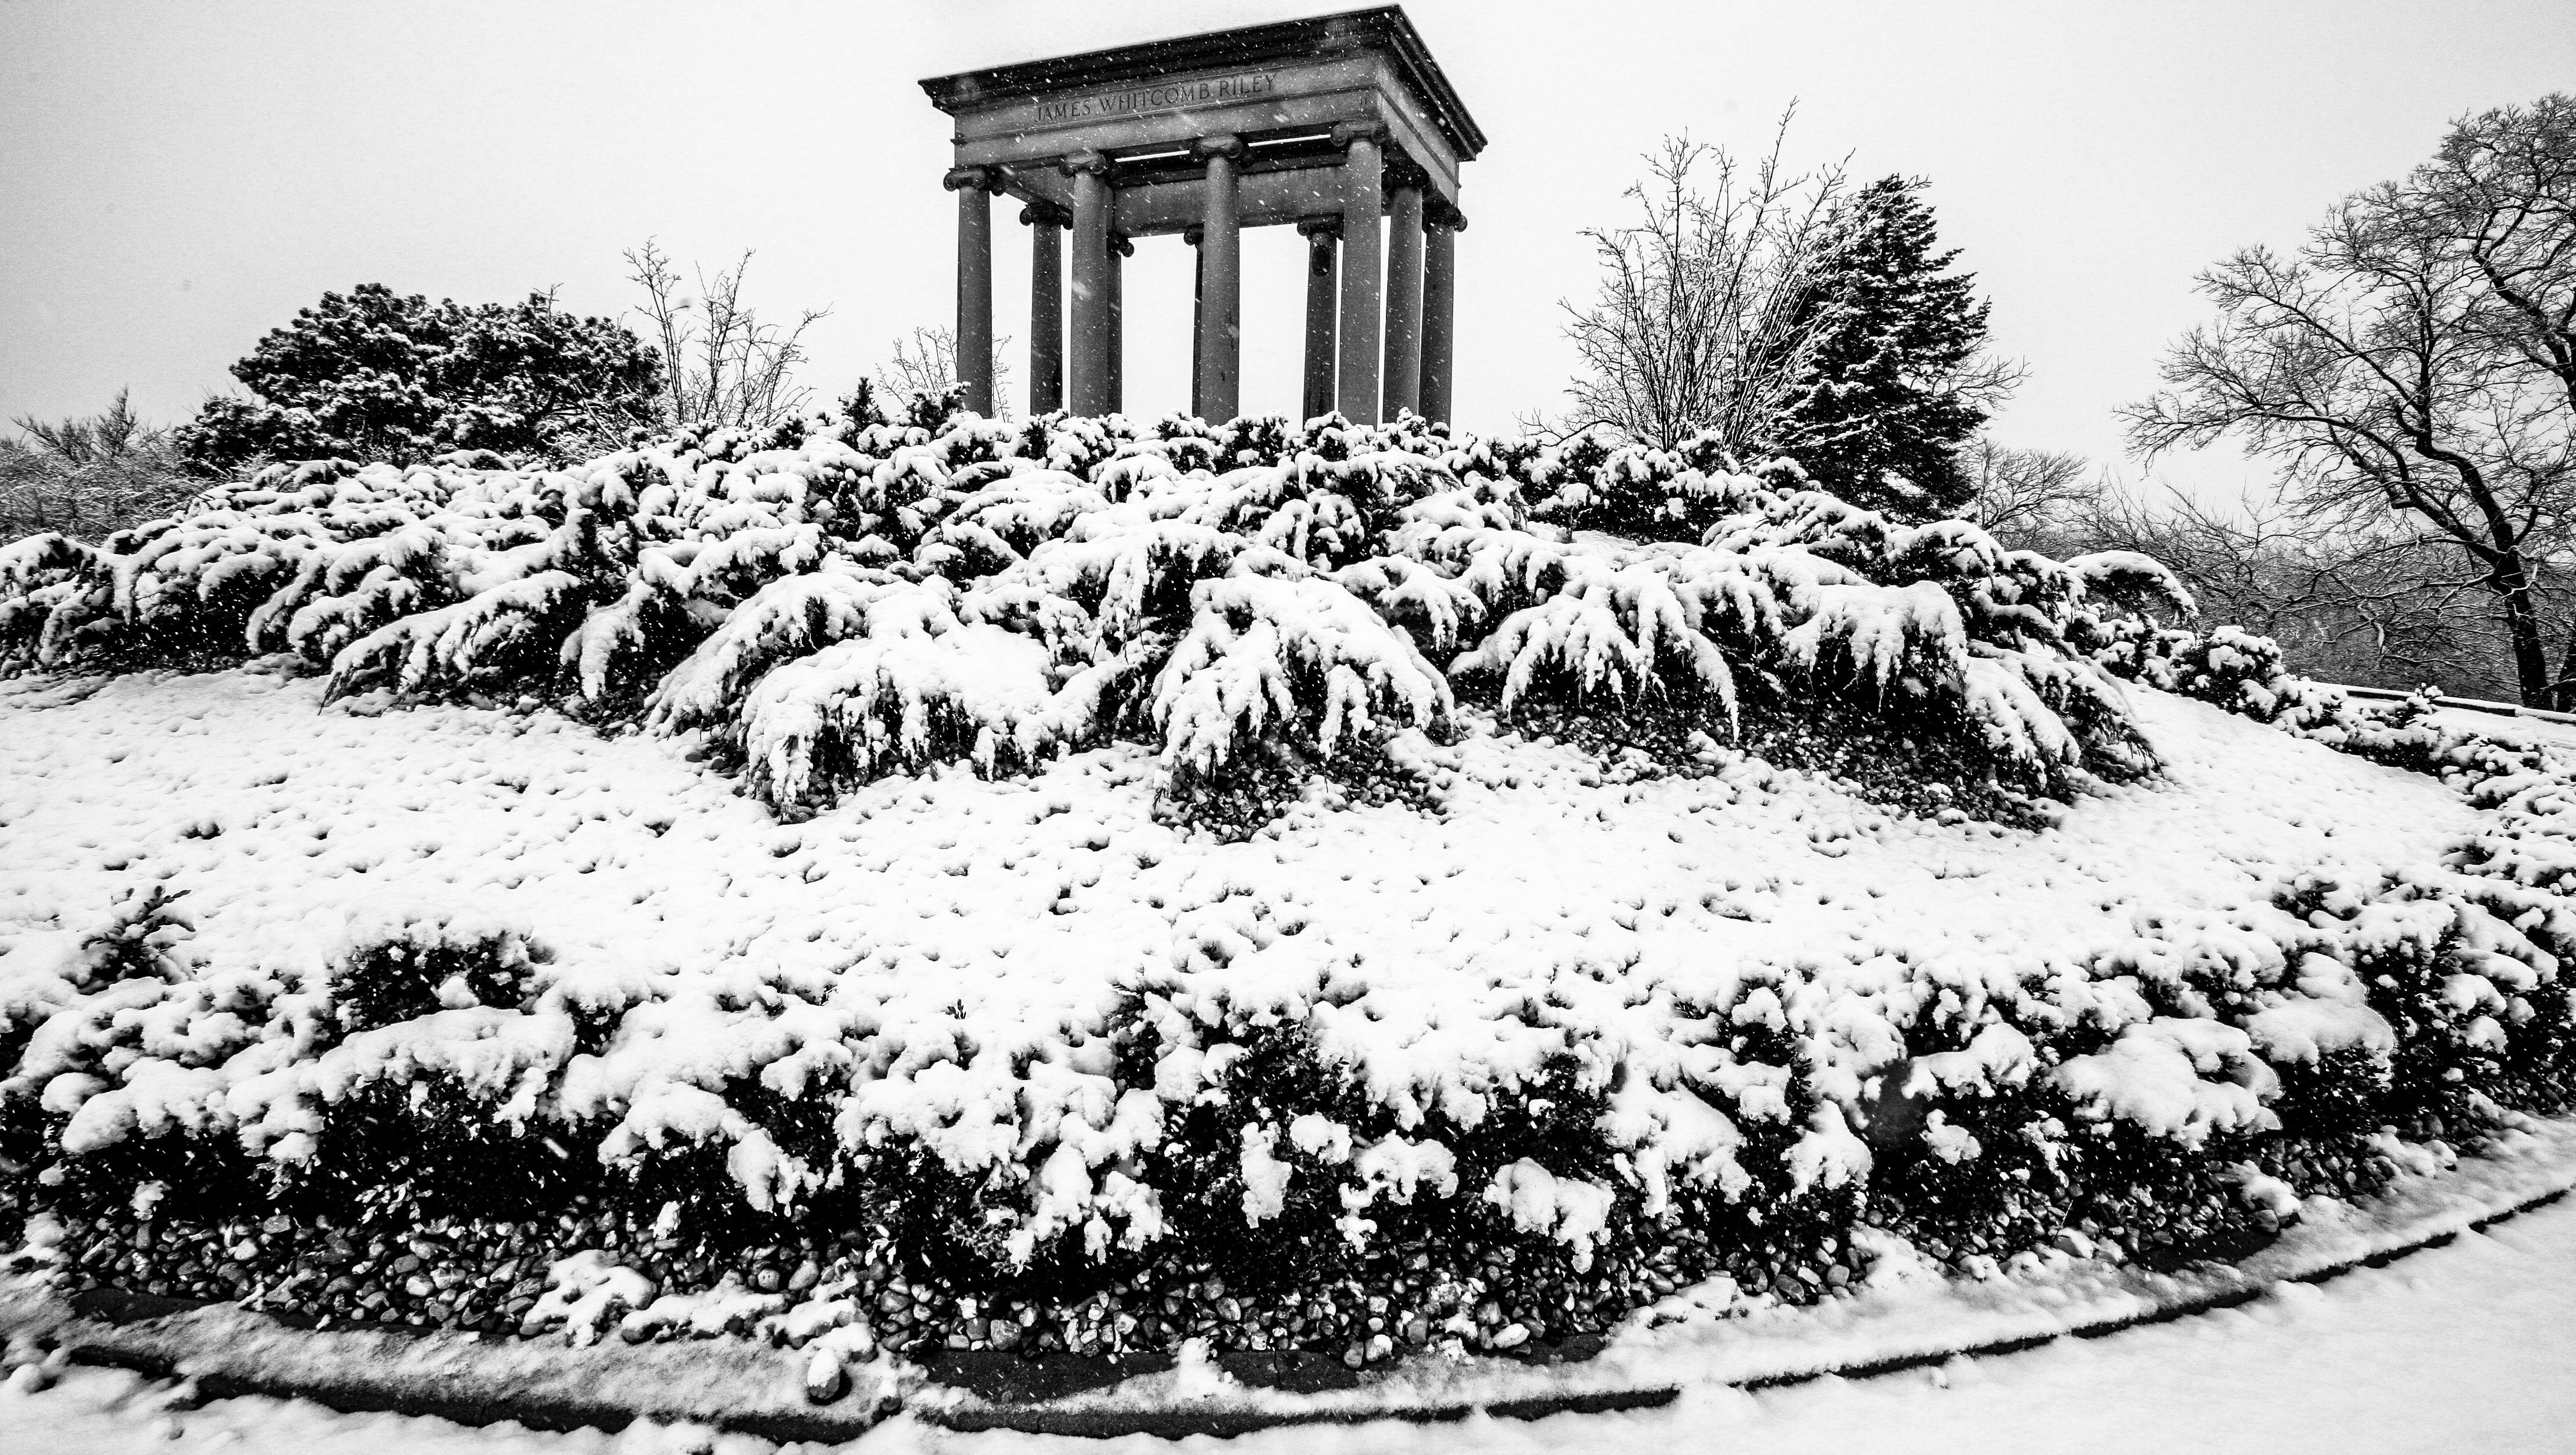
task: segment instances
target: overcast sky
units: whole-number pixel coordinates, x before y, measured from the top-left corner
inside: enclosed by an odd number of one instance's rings
[[[631,307],[620,251],[652,235],[676,257],[714,264],[756,248],[750,290],[767,309],[830,308],[811,334],[810,384],[837,395],[911,325],[949,321],[954,238],[945,123],[915,84],[933,74],[1349,6],[1265,0],[944,0],[940,3],[490,3],[0,0],[0,416],[96,411],[125,384],[148,415],[175,421],[227,382],[226,366],[322,291],[367,282],[477,302],[549,287],[583,313]],[[1927,176],[1943,239],[1980,278],[2000,348],[2029,362],[2030,381],[1994,426],[2005,441],[2118,457],[2117,406],[2152,389],[2159,351],[2205,313],[2190,276],[2234,246],[2290,242],[2337,197],[2425,158],[2452,116],[2576,85],[2576,0],[2349,0],[2312,4],[2004,4],[1414,0],[1410,15],[1491,141],[1467,172],[1460,264],[1458,415],[1480,428],[1559,404],[1570,361],[1557,301],[1589,293],[1593,262],[1577,228],[1619,219],[1642,152],[1673,131],[1751,152],[1794,99],[1792,150],[1804,162],[1850,155],[1856,173]],[[1128,278],[1130,412],[1187,404],[1187,246],[1160,237],[1142,242]],[[1246,410],[1294,408],[1302,273],[1294,230],[1265,229],[1246,238]],[[1026,233],[997,209],[999,329],[1025,340]],[[2203,493],[2234,493],[2248,469],[2231,458],[2172,461],[2164,472]]]

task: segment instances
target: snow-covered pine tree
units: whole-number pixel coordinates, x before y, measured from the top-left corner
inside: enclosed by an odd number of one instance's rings
[[[361,284],[346,295],[330,292],[284,327],[271,331],[231,372],[253,397],[216,396],[175,437],[180,447],[199,468],[219,476],[255,461],[340,459],[408,465],[460,450],[485,450],[541,464],[565,464],[620,446],[631,429],[657,424],[662,368],[653,353],[614,320],[563,313],[544,292],[515,305],[469,305],[396,294],[382,284]]]
[[[1986,338],[1989,305],[1973,297],[1973,275],[1949,272],[1958,250],[1936,251],[1935,222],[1920,180],[1891,176],[1865,187],[1844,206],[1820,281],[1800,307],[1826,315],[1811,365],[1772,429],[1771,448],[1797,461],[1816,485],[1858,505],[1916,521],[1955,513],[1972,486],[1955,453],[1988,417],[1967,383]]]

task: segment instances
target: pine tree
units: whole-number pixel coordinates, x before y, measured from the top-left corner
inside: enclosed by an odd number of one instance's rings
[[[1950,514],[1972,495],[1972,483],[1956,451],[1988,418],[1967,383],[1986,337],[1989,305],[1972,296],[1973,275],[1947,273],[1958,251],[1937,252],[1933,213],[1920,197],[1923,180],[1889,176],[1865,188],[1847,203],[1823,276],[1802,307],[1823,315],[1821,339],[1806,377],[1775,424],[1772,447],[1800,464],[1816,484],[1859,505],[1914,519]]]
[[[660,362],[650,349],[611,319],[579,317],[557,310],[547,294],[533,294],[521,305],[469,305],[397,295],[381,284],[363,284],[347,295],[327,293],[286,327],[271,331],[231,372],[256,397],[216,397],[178,435],[180,446],[199,467],[219,474],[256,459],[299,460],[330,458],[410,464],[456,450],[485,450],[538,463],[562,463],[618,445],[627,429],[659,422]]]

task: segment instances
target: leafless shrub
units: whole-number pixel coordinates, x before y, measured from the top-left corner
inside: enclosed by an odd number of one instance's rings
[[[1846,186],[1840,165],[1791,176],[1779,156],[1790,117],[1784,114],[1768,154],[1746,164],[1719,148],[1673,136],[1648,160],[1651,177],[1628,189],[1641,214],[1632,226],[1586,229],[1605,271],[1598,298],[1586,309],[1564,303],[1582,367],[1564,432],[1604,425],[1624,437],[1667,448],[1702,430],[1714,431],[1732,453],[1750,455],[1795,389],[1831,315],[1805,306],[1831,242],[1833,208]]]
[[[915,326],[908,337],[897,337],[892,343],[889,358],[877,373],[877,387],[893,398],[904,398],[925,394],[937,396],[957,386],[961,380],[953,331],[947,327]],[[991,366],[996,417],[1014,417],[1008,402],[1010,374],[1005,354],[1009,338],[995,338]]]
[[[686,297],[678,271],[652,240],[623,255],[633,270],[629,276],[646,294],[643,312],[665,367],[667,405],[672,424],[765,427],[803,411],[812,391],[794,382],[795,367],[807,359],[801,340],[808,327],[828,314],[828,310],[803,310],[792,327],[766,323],[743,297],[743,280],[753,253],[746,251],[732,268],[710,276],[698,268],[697,298]]]

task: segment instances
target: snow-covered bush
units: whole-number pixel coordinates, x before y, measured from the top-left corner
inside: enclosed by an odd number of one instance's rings
[[[2455,848],[2441,867],[2396,873],[2373,885],[2300,883],[2282,901],[2303,925],[2276,939],[2293,965],[2347,966],[2355,982],[2329,994],[2300,985],[2326,1005],[2264,1014],[2301,1067],[2313,1069],[2339,1056],[2361,1062],[2375,1116],[2419,1136],[2474,1139],[2495,1127],[2502,1109],[2556,1111],[2576,1102],[2576,988],[2559,968],[2576,961],[2576,918],[2566,897],[2576,860],[2576,752],[2543,743],[2511,744],[2436,719],[2428,693],[2393,702],[2367,702],[2286,671],[2277,643],[2226,625],[2201,633],[2159,627],[2133,611],[2088,623],[2077,633],[2108,671],[2202,699],[2357,756],[2442,778],[2488,812],[2486,829]]]
[[[2206,633],[2157,625],[2141,617],[2127,616],[2106,625],[2094,649],[2102,666],[2118,675],[2267,721],[2285,705],[2277,685],[2286,677],[2278,643],[2233,626],[2218,626]]]
[[[266,336],[230,370],[251,396],[215,395],[177,432],[177,442],[196,467],[218,473],[254,459],[304,459],[330,455],[408,463],[464,447],[556,461],[651,425],[662,413],[662,357],[613,319],[579,317],[555,308],[551,294],[534,294],[518,305],[469,305],[398,295],[382,284],[361,284],[347,294],[330,293]]]
[[[919,1062],[899,1029],[801,979],[572,977],[521,931],[462,912],[363,924],[320,976],[182,967],[186,928],[158,901],[58,937],[58,964],[10,956],[6,1006],[32,1029],[0,1079],[14,1191],[75,1228],[78,1277],[271,1300],[342,1319],[426,1319],[503,1330],[542,1316],[521,1269],[608,1250],[673,1296],[707,1297],[808,1262],[813,1300],[854,1295],[881,1338],[909,1347],[1031,1310],[998,1347],[1162,1348],[1179,1339],[1369,1351],[1373,1337],[1491,1347],[1595,1332],[1679,1286],[1723,1275],[1742,1291],[1806,1302],[1866,1271],[1859,1230],[1875,1225],[1965,1269],[2069,1238],[2154,1262],[2228,1253],[2277,1230],[2304,1192],[2352,1193],[2496,1125],[2507,1109],[2556,1106],[2570,1083],[2566,999],[2552,956],[2443,872],[2358,889],[2310,880],[2265,909],[2169,921],[2086,964],[2012,973],[1891,955],[1751,969],[1708,1002],[1671,1001],[1656,1036],[1617,1042],[1534,1000],[1502,1012],[1524,1035],[1462,1017],[1456,1054],[1364,1057],[1378,1031],[1327,982],[1308,998],[1212,975],[1234,952],[1212,933],[1198,966],[1135,975],[1097,1032],[1071,1034],[1014,1073],[1023,1096],[993,1100],[984,1051],[966,1043]],[[356,1246],[384,1221],[436,1235],[415,1257],[509,1264],[488,1294],[370,1277]],[[249,1254],[189,1259],[154,1198]],[[1159,1314],[1115,1327],[1104,1295]]]
[[[514,470],[464,454],[403,470],[329,462],[273,467],[97,548],[44,536],[0,549],[0,665],[65,669],[197,664],[283,651],[328,674],[331,693],[549,700],[600,720],[703,733],[780,809],[803,812],[855,783],[953,760],[999,775],[1117,736],[1159,745],[1178,807],[1239,818],[1216,804],[1255,778],[1272,804],[1397,730],[1443,731],[1456,692],[1504,714],[1646,721],[1674,744],[1833,715],[1942,748],[1924,756],[1968,783],[2062,797],[2091,776],[2128,778],[2152,766],[2107,680],[2065,637],[2084,601],[2085,577],[1953,522],[1904,527],[1805,489],[1786,466],[1757,478],[1691,454],[1466,440],[1411,418],[1382,428],[1263,419],[1153,426],[1055,416],[1013,425],[956,415],[941,425],[815,418],[763,432],[695,432],[558,471]]]

